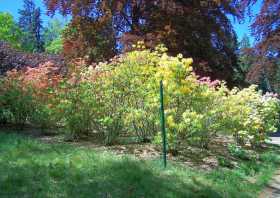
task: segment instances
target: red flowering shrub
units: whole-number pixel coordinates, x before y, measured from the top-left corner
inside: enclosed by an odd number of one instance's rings
[[[6,77],[1,81],[0,91],[1,95],[0,100],[0,104],[2,111],[1,116],[2,114],[2,120],[21,125],[29,123],[35,124],[45,128],[49,124],[53,116],[52,115],[53,112],[51,107],[54,106],[55,98],[55,90],[62,79],[61,75],[59,73],[59,68],[55,67],[51,62],[47,62],[42,64],[35,68],[27,67],[25,69],[19,70],[14,69],[6,73]]]
[[[21,81],[20,74],[15,70],[10,71],[5,79],[1,80],[0,93],[0,118],[1,122],[7,122],[22,126],[29,120],[31,115],[35,112],[34,100],[32,96],[32,90],[28,87],[22,87]]]

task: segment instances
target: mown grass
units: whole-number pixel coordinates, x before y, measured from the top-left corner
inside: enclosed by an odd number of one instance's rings
[[[0,133],[0,197],[18,197],[22,198],[27,197],[45,198],[68,197],[99,197],[103,198],[112,197],[133,197],[137,198],[148,197],[248,197],[256,197],[259,192],[272,176],[273,172],[277,167],[280,160],[275,148],[271,148],[261,155],[261,161],[257,162],[248,161],[240,162],[239,167],[233,169],[221,168],[208,172],[185,167],[181,165],[169,162],[167,169],[162,168],[162,164],[160,160],[138,160],[130,156],[116,156],[111,153],[98,151],[91,149],[77,147],[66,144],[46,144],[27,137],[16,134]]]

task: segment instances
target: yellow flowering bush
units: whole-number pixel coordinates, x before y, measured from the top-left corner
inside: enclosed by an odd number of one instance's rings
[[[142,43],[138,43],[137,50],[128,53],[118,58],[118,60],[108,64],[103,64],[94,70],[88,69],[82,73],[82,78],[95,84],[95,88],[94,92],[98,95],[97,99],[97,103],[100,110],[98,114],[100,118],[95,127],[104,131],[108,131],[106,136],[114,136],[118,137],[121,133],[127,133],[130,135],[136,135],[140,141],[151,141],[159,131],[159,82],[162,78],[165,86],[165,102],[167,111],[172,112],[179,115],[174,119],[178,123],[181,115],[184,111],[183,104],[188,102],[187,97],[193,88],[197,86],[196,80],[191,67],[192,59],[185,59],[181,56],[171,57],[166,54],[166,49],[162,46],[158,47],[153,51],[141,47]],[[170,131],[170,136],[175,135],[177,131]],[[119,126],[115,129],[112,127]],[[90,77],[95,75],[95,78]]]
[[[157,95],[158,85],[155,78],[156,71],[156,67],[159,57],[156,52],[151,52],[148,50],[134,51],[127,54],[123,57],[119,59],[119,62],[109,64],[100,68],[102,72],[108,71],[110,74],[97,80],[102,88],[101,90],[102,94],[106,99],[103,99],[105,107],[113,103],[114,105],[109,110],[110,115],[113,115],[118,112],[118,115],[121,111],[120,119],[118,119],[118,123],[123,126],[123,131],[137,136],[140,141],[150,141],[158,130],[158,97]],[[111,119],[115,119],[114,115]]]
[[[224,102],[220,107],[223,111],[223,115],[222,119],[227,132],[234,135],[238,143],[243,144],[250,143],[254,146],[264,142],[267,137],[268,133],[276,131],[278,123],[279,117],[279,100],[275,97],[271,95],[262,95],[262,93],[257,91],[257,87],[253,85],[249,87],[242,90],[239,90],[236,88],[230,91],[229,94]]]

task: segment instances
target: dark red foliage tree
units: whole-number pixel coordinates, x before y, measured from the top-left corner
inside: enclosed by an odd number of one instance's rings
[[[264,74],[271,82],[273,88],[274,83],[276,88],[277,83],[272,82],[278,79],[274,76],[279,73],[280,61],[280,0],[263,0],[261,6],[259,13],[253,18],[253,22],[251,26],[252,34],[255,38],[257,42],[253,48],[250,53],[254,53],[255,58],[256,56],[255,62],[248,73],[247,78],[250,82],[254,83],[258,83]],[[257,0],[240,0],[240,7],[242,10],[243,14],[250,14],[250,8],[259,1]]]
[[[174,55],[180,53],[187,57],[193,57],[195,61],[195,69],[198,74],[203,75],[209,75],[215,78],[224,79],[232,83],[233,70],[237,65],[237,60],[235,52],[237,48],[236,36],[227,15],[238,16],[240,12],[235,8],[237,1],[219,1],[175,0],[104,0],[100,1],[94,0],[44,0],[51,14],[58,10],[64,15],[71,14],[73,19],[70,27],[77,33],[69,39],[65,38],[65,47],[70,50],[74,48],[80,52],[80,56],[91,50],[98,45],[97,39],[109,41],[95,49],[99,53],[92,53],[90,59],[94,61],[96,58],[95,54],[102,54],[106,58],[115,52],[113,48],[124,50],[130,50],[133,43],[139,40],[143,40],[148,47],[152,47],[160,43],[164,43],[169,49],[170,54]],[[100,50],[103,46],[104,50]]]

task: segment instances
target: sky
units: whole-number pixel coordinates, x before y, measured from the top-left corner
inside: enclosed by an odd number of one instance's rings
[[[23,6],[23,0],[0,0],[0,12],[8,12],[12,14],[15,18],[17,21],[18,15],[18,9],[21,9]],[[231,19],[234,28],[237,34],[239,42],[246,33],[249,37],[250,41],[253,45],[254,39],[250,34],[250,29],[249,24],[250,26],[250,21],[248,18],[241,24]],[[43,3],[43,0],[34,0],[35,4],[41,8],[42,12],[42,20],[44,24],[47,24],[48,20],[50,20],[51,17],[50,17],[45,14],[46,12],[46,8]],[[252,8],[253,14],[257,13],[260,7],[260,1]],[[58,14],[53,17],[58,18],[64,20],[68,20]]]
[[[23,8],[23,0],[0,0],[0,12],[8,12],[13,15],[16,20],[17,20],[19,15],[18,14],[18,10]],[[47,24],[51,17],[47,16],[46,13],[46,8],[43,2],[43,0],[34,0],[34,4],[35,3],[37,7],[40,7],[42,14],[41,18],[44,24]],[[54,17],[54,18],[58,18],[62,20],[67,20],[66,18],[61,16],[62,15],[56,14]]]

